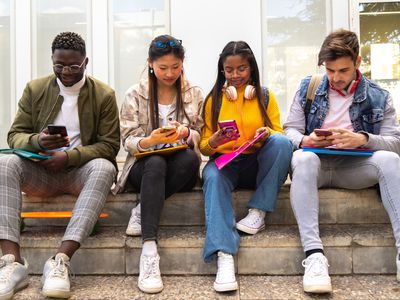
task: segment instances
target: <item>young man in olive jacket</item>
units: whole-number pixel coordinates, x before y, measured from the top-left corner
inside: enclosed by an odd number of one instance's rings
[[[69,267],[71,257],[90,233],[103,207],[117,172],[115,158],[119,150],[120,142],[118,110],[113,90],[105,84],[84,74],[88,63],[84,41],[77,33],[65,32],[56,36],[52,44],[52,57],[54,74],[28,83],[19,102],[19,108],[8,135],[8,143],[11,148],[19,148],[30,151],[50,155],[51,159],[35,162],[13,154],[0,157],[0,244],[3,255],[0,259],[0,293],[0,299],[8,299],[17,291],[27,286],[28,262],[20,255],[20,214],[22,202],[21,191],[33,196],[48,197],[66,193],[79,196],[57,254],[46,261],[43,272],[43,295],[51,297],[66,298],[70,296]],[[65,125],[68,135],[50,134],[48,130],[48,124]]]

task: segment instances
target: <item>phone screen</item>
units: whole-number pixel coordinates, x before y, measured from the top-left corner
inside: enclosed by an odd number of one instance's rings
[[[60,134],[62,136],[67,136],[67,130],[65,126],[59,125],[48,125],[48,130],[49,134],[53,135],[56,134]]]
[[[332,132],[326,129],[314,129],[315,134],[318,136],[329,136],[333,134]]]
[[[218,124],[220,128],[221,129],[225,131],[225,132],[234,131],[234,130],[238,131],[238,128],[235,120],[226,120],[222,121],[219,121]]]

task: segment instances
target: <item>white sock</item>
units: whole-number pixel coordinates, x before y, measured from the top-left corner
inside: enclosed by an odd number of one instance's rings
[[[157,245],[155,241],[145,241],[142,246],[142,254],[146,256],[156,256],[158,252],[157,251]]]

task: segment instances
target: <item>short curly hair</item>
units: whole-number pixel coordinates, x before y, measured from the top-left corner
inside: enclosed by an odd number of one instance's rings
[[[54,53],[56,49],[69,49],[73,50],[78,51],[84,56],[86,56],[86,51],[85,42],[82,37],[78,34],[73,32],[62,32],[55,37],[52,43],[52,53]]]

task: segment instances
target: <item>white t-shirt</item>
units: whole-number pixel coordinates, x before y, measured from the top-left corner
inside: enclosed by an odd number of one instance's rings
[[[72,86],[68,87],[64,86],[61,81],[57,77],[57,82],[59,86],[60,90],[60,94],[64,99],[61,109],[54,121],[54,125],[62,125],[66,126],[67,132],[70,139],[70,143],[69,147],[64,147],[56,150],[69,150],[82,145],[80,134],[80,125],[78,111],[78,99],[80,90],[83,86],[85,82],[85,75],[81,80]]]

